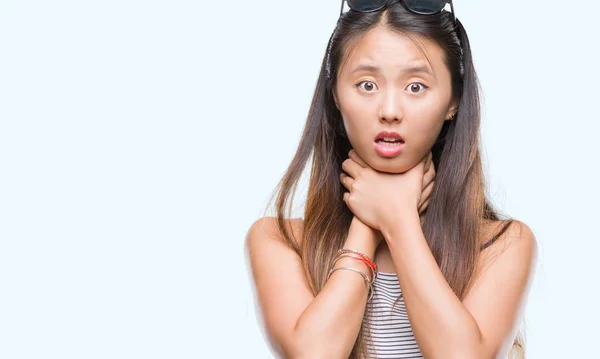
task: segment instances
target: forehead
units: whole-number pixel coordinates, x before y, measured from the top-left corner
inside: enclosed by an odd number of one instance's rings
[[[349,46],[346,57],[340,69],[340,74],[351,72],[361,65],[375,65],[385,73],[399,73],[408,68],[421,65],[427,68],[434,78],[438,78],[446,73],[449,77],[449,73],[444,62],[445,54],[439,45],[423,36],[416,34],[405,35],[381,26],[372,29]]]

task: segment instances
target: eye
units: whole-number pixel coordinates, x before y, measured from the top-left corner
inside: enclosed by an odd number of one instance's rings
[[[418,94],[423,91],[417,91],[419,90],[419,86],[423,88],[424,90],[429,88],[429,87],[421,83],[417,82],[410,84],[408,87],[410,93],[414,94]],[[414,91],[416,88],[417,92]]]
[[[356,86],[365,90],[367,90],[364,92],[372,92],[374,91],[370,91],[374,88],[378,88],[377,87],[372,81],[362,81],[357,84],[356,85]],[[363,87],[361,85],[363,84],[367,84],[367,85]]]

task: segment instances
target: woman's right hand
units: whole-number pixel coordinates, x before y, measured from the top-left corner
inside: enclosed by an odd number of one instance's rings
[[[428,207],[430,197],[433,190],[435,171],[433,164],[430,161],[430,168],[424,173],[423,180],[423,189],[419,203],[419,215],[422,216],[422,215]],[[354,216],[351,223],[350,228],[354,228],[358,231],[364,232],[363,235],[366,240],[373,243],[375,248],[377,248],[384,238],[381,232],[367,225],[358,218],[359,217]]]
[[[436,173],[433,163],[430,156],[427,161],[424,174],[423,175],[423,188],[418,206],[419,215],[421,216],[425,212],[428,207],[430,197],[432,193],[434,184],[434,180]],[[374,243],[376,248],[384,238],[380,231],[372,228],[361,221],[358,217],[354,216],[351,223],[351,228],[356,227],[358,231],[363,231],[366,238]]]

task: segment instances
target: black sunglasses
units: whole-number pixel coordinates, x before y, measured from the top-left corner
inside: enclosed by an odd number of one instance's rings
[[[452,16],[453,16],[453,23],[456,23],[456,19],[453,7],[452,0],[399,0],[404,4],[407,9],[417,14],[428,15],[439,13],[444,9],[447,3],[450,3]],[[359,12],[370,12],[382,9],[389,1],[387,0],[342,0],[340,12],[340,16],[343,14],[344,2],[347,2],[350,9]]]

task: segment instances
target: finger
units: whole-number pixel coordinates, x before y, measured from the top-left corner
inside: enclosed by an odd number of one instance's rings
[[[432,180],[422,191],[419,203],[418,208],[421,208],[426,201],[428,201],[433,191],[434,182]]]
[[[349,151],[349,157],[356,162],[362,167],[364,168],[369,167],[367,163],[360,158],[354,149],[353,149]]]
[[[432,152],[430,151],[426,157],[425,164],[425,165],[424,169],[427,170],[429,169],[432,163]]]
[[[354,179],[344,173],[341,173],[340,176],[340,180],[342,184],[346,188],[350,191],[352,190],[352,184],[354,181]]]
[[[426,200],[421,206],[418,211],[419,213],[420,214],[421,214],[428,208],[429,200]]]
[[[422,163],[425,165],[428,163],[431,153],[431,151],[427,153],[422,159]]]
[[[345,192],[343,195],[343,200],[346,204],[348,207],[348,208],[350,207],[348,203],[348,199],[350,194],[349,192]]]
[[[355,178],[358,176],[359,172],[362,168],[359,164],[352,159],[351,160],[350,158],[345,160],[342,164],[342,168],[344,172],[345,172],[352,177]]]
[[[434,166],[432,165],[429,170],[428,170],[424,173],[423,178],[422,187],[424,188],[435,178],[436,174],[436,172]]]
[[[434,186],[434,182],[433,180],[423,189],[422,194],[422,199],[423,197],[426,201],[430,197],[433,191]]]

